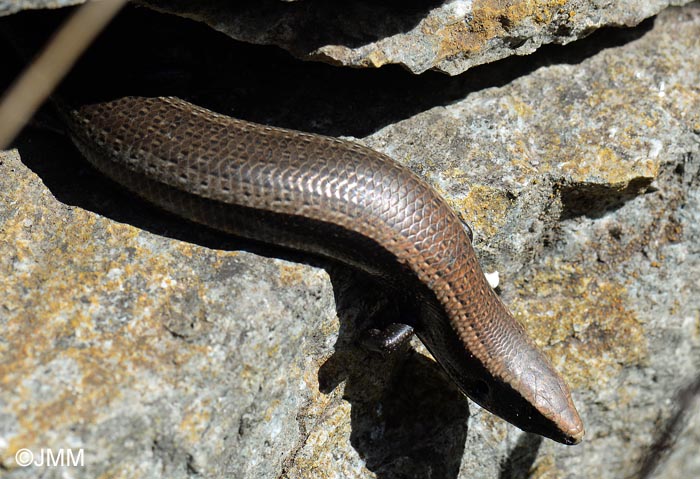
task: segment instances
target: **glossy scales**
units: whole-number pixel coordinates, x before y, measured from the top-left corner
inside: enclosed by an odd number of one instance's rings
[[[415,330],[437,360],[466,394],[488,409],[524,429],[570,444],[580,441],[584,430],[566,385],[487,284],[461,220],[425,181],[387,156],[360,145],[335,138],[264,126],[227,117],[175,98],[126,98],[77,108],[67,115],[73,140],[93,164],[112,179],[167,210],[184,217],[241,236],[333,257],[385,279],[387,284],[415,289],[415,303],[422,313]]]

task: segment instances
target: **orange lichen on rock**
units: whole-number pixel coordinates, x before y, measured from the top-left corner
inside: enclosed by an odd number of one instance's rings
[[[523,1],[510,2],[501,0],[478,0],[473,3],[471,16],[465,21],[443,26],[436,32],[442,39],[439,58],[444,59],[460,53],[472,53],[480,51],[492,40],[506,35],[510,31],[522,23],[529,22],[546,25],[556,14],[567,14],[571,19],[571,12],[566,13],[567,0],[539,1],[541,2]]]

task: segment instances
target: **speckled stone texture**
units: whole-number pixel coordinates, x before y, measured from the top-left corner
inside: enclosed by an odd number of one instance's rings
[[[0,156],[0,478],[44,477],[391,478],[699,477],[700,300],[700,4],[667,10],[629,33],[609,32],[557,49],[543,49],[525,60],[507,60],[452,78],[434,73],[417,77],[398,69],[358,71],[297,62],[301,80],[277,64],[268,76],[283,76],[279,97],[269,90],[266,77],[254,78],[268,92],[259,97],[252,85],[235,85],[239,108],[220,110],[250,119],[337,135],[350,135],[406,164],[430,181],[473,226],[477,252],[486,269],[501,272],[501,296],[568,381],[588,431],[583,443],[572,448],[523,433],[463,398],[416,340],[412,349],[384,359],[354,346],[358,333],[373,317],[391,314],[390,300],[360,276],[334,264],[232,239],[166,216],[126,194],[91,170],[61,137],[29,130],[14,149]],[[85,466],[78,468],[17,467],[13,456],[20,449],[84,448]],[[252,59],[237,61],[236,72],[258,72]],[[267,64],[274,53],[255,50],[251,56]],[[285,112],[273,115],[266,99]],[[193,98],[214,108],[212,97]]]
[[[0,0],[0,16],[7,15],[29,9],[58,8],[84,3],[84,0]]]
[[[335,3],[324,0],[308,0],[287,4],[274,0],[231,2],[224,0],[189,2],[185,0],[139,0],[144,4],[160,10],[199,20],[234,38],[251,43],[280,46],[297,56],[353,67],[378,67],[388,64],[398,64],[417,74],[432,69],[455,75],[475,66],[510,56],[530,54],[542,45],[552,43],[564,44],[587,35],[603,26],[633,26],[668,6],[686,4],[689,0],[619,1],[581,0],[521,0],[505,2],[501,0],[453,0],[441,2],[421,0],[378,2],[355,0],[343,2],[342,11]]]

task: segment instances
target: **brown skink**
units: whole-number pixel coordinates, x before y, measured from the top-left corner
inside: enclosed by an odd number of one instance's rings
[[[177,215],[235,235],[330,257],[363,270],[389,286],[410,292],[410,302],[416,312],[415,332],[460,389],[477,403],[520,428],[568,444],[578,444],[585,431],[566,384],[497,297],[483,275],[464,225],[441,197],[423,180],[385,155],[354,143],[334,138],[254,124],[218,114],[176,98],[128,97],[69,110],[67,117],[71,137],[90,162],[104,174],[145,199]]]

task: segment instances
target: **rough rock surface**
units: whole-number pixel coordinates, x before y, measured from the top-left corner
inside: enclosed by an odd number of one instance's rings
[[[669,6],[686,4],[693,0],[656,0],[650,1],[628,0],[613,2],[597,0],[548,0],[504,2],[500,0],[454,0],[439,2],[432,0],[414,0],[407,2],[372,2],[365,0],[352,0],[344,3],[341,15],[335,3],[322,0],[253,0],[233,2],[222,0],[191,2],[184,0],[138,0],[143,4],[160,11],[172,13],[203,22],[235,39],[256,44],[279,46],[302,58],[355,67],[378,67],[389,64],[398,64],[417,74],[432,69],[455,75],[463,72],[474,66],[515,55],[528,55],[543,45],[551,43],[564,44],[586,36],[597,29],[607,26],[634,26]],[[81,3],[85,0],[27,0],[16,2],[0,1],[0,16],[26,9],[54,8]]]
[[[603,26],[633,26],[668,6],[686,4],[688,0],[621,1],[579,0],[522,0],[506,2],[499,0],[455,0],[440,2],[425,0],[378,2],[355,0],[343,3],[342,14],[335,3],[324,0],[307,0],[284,5],[276,0],[233,2],[222,0],[203,2],[189,2],[185,0],[140,0],[145,4],[162,11],[174,13],[202,21],[234,38],[251,43],[280,46],[298,56],[354,67],[377,67],[388,64],[400,64],[416,74],[432,69],[455,75],[475,66],[513,55],[528,55],[544,44],[555,43],[564,44],[587,35]]]
[[[59,8],[84,3],[84,0],[0,0],[0,16],[12,14],[23,10],[32,9]]]
[[[98,177],[61,138],[28,133],[16,149],[0,157],[0,477],[192,477],[465,477],[696,477],[700,474],[698,426],[700,378],[700,89],[700,5],[670,10],[611,44],[594,38],[531,57],[529,71],[514,61],[474,70],[475,77],[429,78],[429,89],[403,71],[348,73],[347,84],[323,80],[349,100],[346,124],[324,117],[308,119],[316,105],[297,92],[304,107],[274,122],[295,125],[305,117],[310,130],[352,135],[386,119],[382,107],[401,117],[361,139],[427,177],[473,225],[478,253],[487,268],[501,271],[501,295],[570,383],[588,432],[581,446],[567,447],[523,433],[462,398],[420,346],[385,360],[352,345],[358,332],[388,301],[357,275],[330,263],[237,241],[162,215]],[[23,447],[39,455],[42,448],[84,450],[83,468],[18,467],[14,454]],[[354,84],[371,98],[365,110],[352,110]],[[374,91],[363,86],[362,78],[389,80]],[[406,95],[405,83],[433,95]],[[274,117],[258,104],[252,118]],[[247,86],[237,95],[258,99]]]

